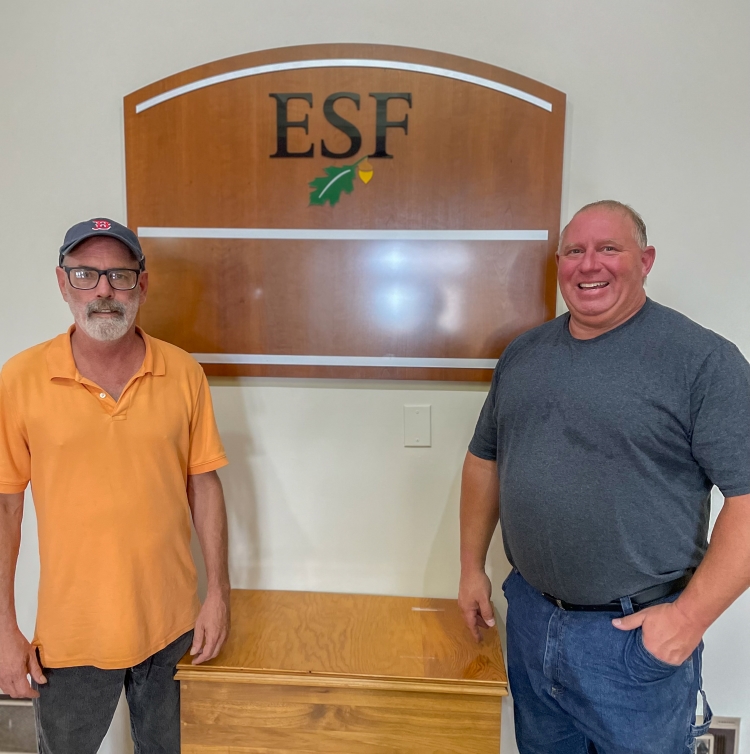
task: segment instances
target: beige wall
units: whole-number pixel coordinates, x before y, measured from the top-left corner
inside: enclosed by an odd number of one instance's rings
[[[95,215],[125,216],[122,117],[122,96],[155,80],[206,61],[268,47],[317,42],[377,42],[428,48],[476,58],[519,72],[567,92],[569,105],[563,216],[590,200],[612,196],[632,203],[644,214],[659,255],[649,283],[650,295],[729,337],[750,356],[748,218],[750,207],[750,88],[750,6],[741,0],[570,0],[358,1],[322,0],[149,0],[4,0],[0,6],[0,242],[5,283],[0,301],[0,360],[65,329],[70,318],[56,291],[52,269],[63,233],[71,223]],[[213,382],[217,414],[233,464],[224,472],[232,530],[232,573],[234,585],[453,596],[457,583],[457,495],[461,459],[484,395],[481,389],[452,385],[247,380],[240,383]],[[708,632],[704,674],[711,703],[719,715],[749,716],[750,598],[744,597]],[[32,631],[37,573],[34,519],[29,509],[17,581],[19,614],[23,630]],[[402,445],[402,406],[407,402],[433,404],[433,448],[409,450]],[[102,750],[114,754],[129,751],[121,713]],[[490,557],[496,573],[507,568],[496,542]],[[503,751],[515,751],[508,725]],[[750,737],[744,736],[742,752],[750,752]]]

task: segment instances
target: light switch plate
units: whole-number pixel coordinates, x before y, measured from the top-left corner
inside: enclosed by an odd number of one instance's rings
[[[404,447],[431,447],[431,405],[404,405]]]

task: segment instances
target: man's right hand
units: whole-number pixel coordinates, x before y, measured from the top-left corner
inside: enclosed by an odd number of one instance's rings
[[[47,681],[38,662],[35,649],[25,638],[18,628],[0,634],[0,690],[14,698],[39,698],[39,692],[34,690],[29,683],[28,674],[38,684],[45,684]]]
[[[494,612],[490,600],[492,589],[490,580],[483,569],[466,573],[462,572],[460,580],[458,602],[466,624],[477,642],[480,642],[482,638],[480,628],[486,629],[495,626]]]

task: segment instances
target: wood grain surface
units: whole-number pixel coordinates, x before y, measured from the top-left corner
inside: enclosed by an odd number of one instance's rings
[[[178,667],[179,672],[190,671],[191,679],[202,673],[207,679],[217,671],[259,674],[285,673],[309,678],[313,676],[378,680],[396,684],[401,681],[424,684],[437,681],[448,685],[481,687],[489,693],[500,695],[507,693],[507,681],[497,629],[486,631],[483,643],[476,644],[464,625],[456,602],[452,600],[306,592],[250,590],[232,590],[232,632],[219,657],[195,668],[186,658]]]
[[[252,53],[194,68],[150,85],[125,98],[128,222],[131,227],[417,230],[547,230],[548,241],[372,241],[142,239],[151,275],[151,292],[140,321],[147,331],[197,353],[474,358],[497,358],[511,337],[554,316],[555,288],[553,256],[559,230],[565,95],[515,73],[463,58],[426,51],[375,45],[317,45]],[[160,93],[211,76],[260,65],[314,58],[357,58],[390,60],[442,67],[512,86],[552,103],[552,112],[482,86],[423,73],[370,68],[329,68],[283,71],[236,79],[181,95],[136,114],[136,105]],[[370,159],[374,173],[367,185],[355,178],[355,189],[333,206],[309,206],[309,182],[331,167],[352,163],[375,150],[376,92],[409,92],[412,103],[391,99],[388,120],[409,119],[408,133],[396,128],[387,129],[387,148],[393,159]],[[490,370],[448,369],[210,365],[209,374],[225,374],[432,379],[489,379]],[[345,150],[349,139],[324,119],[323,102],[333,92],[357,93],[361,104],[340,98],[335,110],[361,130],[362,149],[350,159],[337,160],[321,155],[322,141],[333,151]],[[273,92],[308,92],[313,102],[290,100],[288,120],[308,119],[308,129],[288,129],[290,151],[316,150],[314,158],[272,158],[277,146],[277,112]]]
[[[507,693],[507,680],[496,628],[485,632],[483,643],[477,645],[463,625],[455,600],[445,600],[320,593],[232,590],[232,634],[219,656],[211,662],[193,667],[186,656],[177,668],[181,687],[182,752],[189,754],[299,752],[341,754],[497,754],[500,745],[501,697]]]
[[[333,754],[394,754],[404,752],[415,754],[498,754],[501,728],[500,699],[369,690],[357,691],[325,687],[265,686],[261,687],[227,683],[182,683],[182,750],[184,754],[213,754],[217,752],[329,752]]]

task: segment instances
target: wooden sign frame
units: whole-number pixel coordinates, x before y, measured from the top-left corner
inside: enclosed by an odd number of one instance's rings
[[[555,315],[554,253],[559,231],[566,95],[533,80],[487,64],[441,53],[391,46],[340,44],[273,49],[216,61],[163,79],[127,96],[124,100],[128,219],[143,245],[152,282],[140,322],[147,331],[195,354],[208,374],[487,381],[498,356],[513,337]]]

